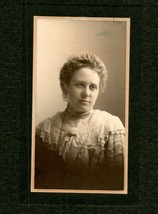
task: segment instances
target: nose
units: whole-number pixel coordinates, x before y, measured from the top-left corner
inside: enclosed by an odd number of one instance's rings
[[[82,92],[82,97],[89,97],[90,95],[90,90],[88,86],[84,88]]]

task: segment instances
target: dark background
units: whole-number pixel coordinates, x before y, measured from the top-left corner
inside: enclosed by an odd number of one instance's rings
[[[0,161],[0,213],[107,213],[127,213],[131,214],[140,213],[156,213],[157,203],[156,189],[158,172],[157,163],[157,150],[156,145],[158,141],[157,126],[157,100],[158,58],[157,54],[158,40],[158,4],[157,0],[150,1],[144,0],[121,0],[113,1],[107,0],[85,1],[33,0],[24,1],[12,0],[0,0],[0,21],[1,25],[0,36],[1,46],[0,51],[1,61],[1,75],[0,82],[1,88],[0,92],[1,98],[0,112],[1,116]],[[115,17],[131,17],[131,40],[130,73],[130,90],[129,133],[129,191],[128,195],[109,195],[77,194],[60,194],[30,193],[30,163],[31,141],[32,77],[32,27],[33,15],[74,16]]]

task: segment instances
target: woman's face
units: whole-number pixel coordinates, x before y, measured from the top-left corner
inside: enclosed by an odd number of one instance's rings
[[[69,105],[77,112],[86,112],[91,110],[91,109],[94,105],[97,99],[99,91],[99,88],[100,78],[96,71],[89,68],[81,68],[75,72],[71,79],[68,88],[67,86],[68,93],[68,97],[67,95]]]

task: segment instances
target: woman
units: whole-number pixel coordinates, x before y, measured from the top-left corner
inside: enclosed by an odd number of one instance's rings
[[[100,92],[105,90],[107,78],[107,73],[104,63],[96,56],[89,53],[81,54],[83,55],[70,57],[68,60],[63,66],[60,72],[60,83],[64,98],[67,102],[67,107],[63,112],[59,112],[52,117],[48,118],[39,124],[36,130],[36,147],[35,164],[36,168],[35,175],[35,188],[50,189],[86,189],[119,190],[123,189],[124,149],[124,128],[119,118],[104,111],[94,110],[93,107]]]

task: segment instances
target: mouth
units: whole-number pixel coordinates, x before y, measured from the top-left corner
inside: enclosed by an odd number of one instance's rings
[[[90,103],[90,101],[86,100],[79,100],[79,102],[84,103]]]

